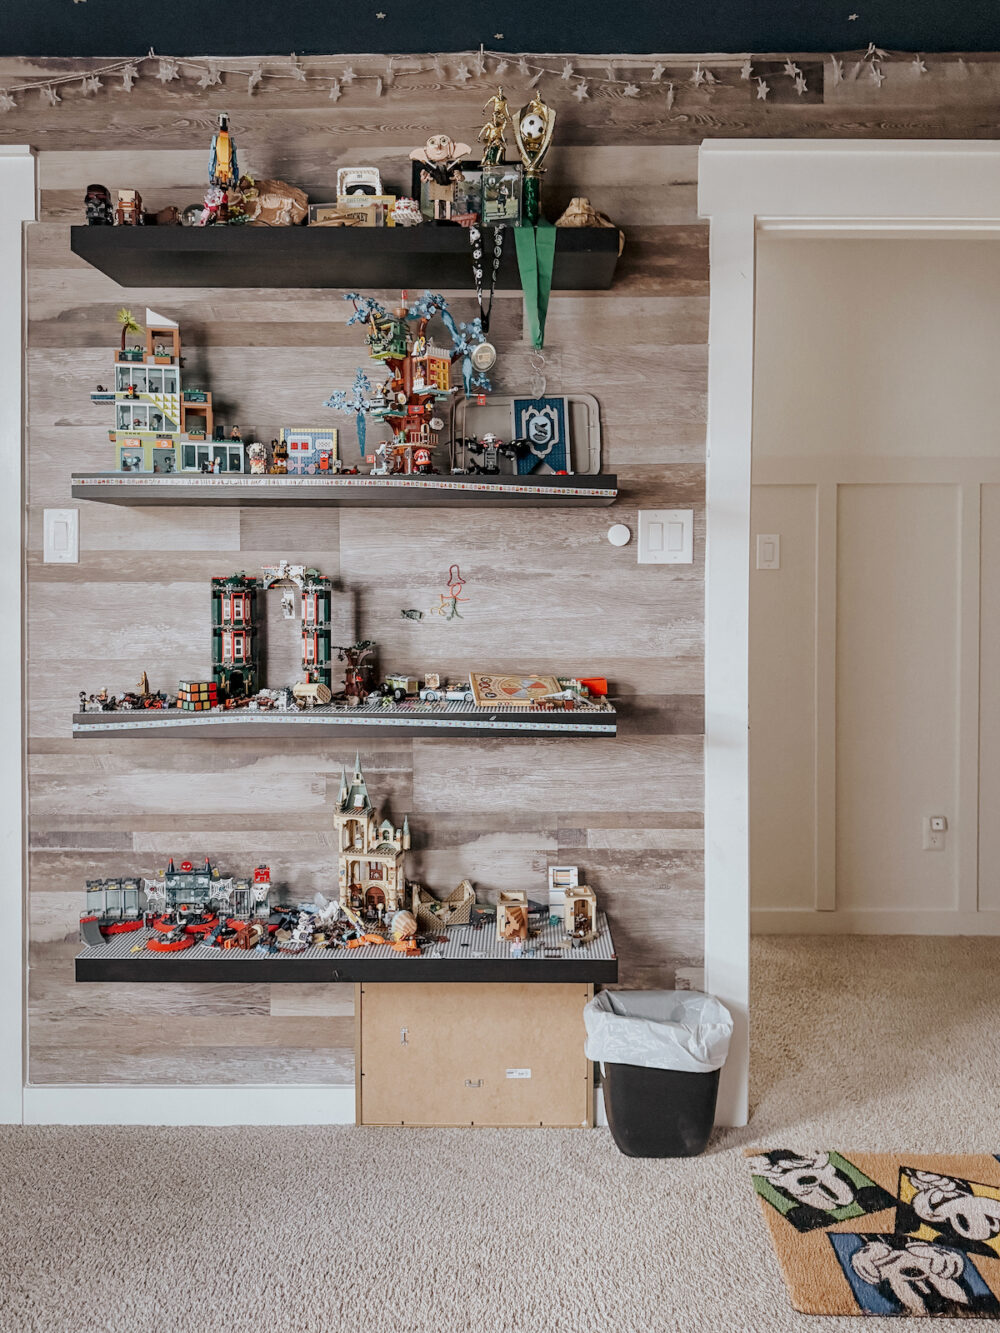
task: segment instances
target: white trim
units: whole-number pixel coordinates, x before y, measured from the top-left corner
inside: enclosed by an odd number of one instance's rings
[[[96,1086],[29,1086],[24,1089],[24,1122],[31,1124],[220,1125],[355,1124],[355,1086],[256,1086],[234,1085],[178,1087],[100,1085]]]
[[[747,711],[750,464],[752,437],[753,310],[756,230],[784,230],[810,235],[962,238],[995,235],[1000,229],[1000,145],[993,141],[783,140],[706,140],[699,149],[699,215],[710,219],[711,296],[707,441],[705,687],[706,691],[705,906],[706,988],[720,995],[738,1020],[720,1091],[719,1123],[744,1124],[747,1115],[749,874],[747,853],[748,719]],[[835,911],[753,913],[755,929],[833,932],[851,930],[994,933],[993,913],[842,913]]]
[[[16,696],[19,704],[5,710],[3,747],[0,753],[0,863],[3,867],[2,929],[0,943],[0,1123],[19,1123],[23,1117],[22,1094],[24,1075],[26,965],[24,751],[24,570],[23,537],[25,507],[23,489],[24,294],[23,223],[35,219],[37,197],[34,154],[28,146],[0,146],[0,477],[0,565],[6,573],[0,584],[0,677],[11,701]]]
[[[1000,911],[977,911],[889,909],[855,910],[816,912],[809,909],[754,909],[751,913],[751,927],[753,935],[841,935],[1000,936]]]
[[[749,874],[748,835],[748,713],[750,480],[754,330],[754,217],[729,213],[712,219],[710,242],[711,281],[709,385],[708,399],[705,672],[705,984],[732,1012],[736,1026],[720,1085],[717,1120],[726,1125],[745,1125],[748,1116]]]

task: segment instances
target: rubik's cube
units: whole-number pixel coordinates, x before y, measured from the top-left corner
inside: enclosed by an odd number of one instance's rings
[[[218,686],[213,682],[196,682],[180,681],[178,687],[178,707],[183,710],[192,711],[208,711],[218,705]]]

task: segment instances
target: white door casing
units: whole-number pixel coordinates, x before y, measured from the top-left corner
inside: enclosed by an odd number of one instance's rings
[[[744,1125],[748,1115],[749,1003],[748,717],[750,524],[756,236],[763,228],[803,235],[964,238],[1000,236],[1000,146],[990,141],[706,140],[699,152],[699,213],[710,220],[711,293],[706,502],[706,632],[705,985],[735,1013],[736,1029],[720,1092],[718,1123]]]

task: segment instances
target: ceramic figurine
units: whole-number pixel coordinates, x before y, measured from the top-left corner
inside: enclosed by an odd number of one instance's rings
[[[427,195],[432,206],[432,218],[439,222],[450,221],[455,200],[455,184],[464,179],[460,167],[462,159],[467,158],[471,151],[470,145],[457,143],[447,134],[431,135],[423,147],[415,149],[410,153],[411,160],[421,165],[420,180],[428,185]]]

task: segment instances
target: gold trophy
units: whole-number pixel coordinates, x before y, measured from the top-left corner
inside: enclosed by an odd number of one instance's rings
[[[527,105],[522,107],[514,124],[514,134],[524,168],[523,207],[525,222],[530,225],[537,224],[540,213],[540,179],[543,169],[541,163],[551,144],[556,116],[556,112],[535,95]]]

